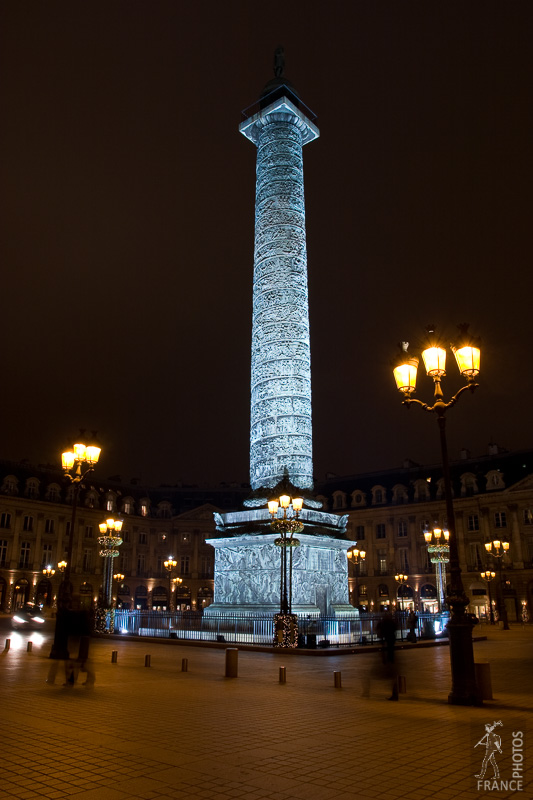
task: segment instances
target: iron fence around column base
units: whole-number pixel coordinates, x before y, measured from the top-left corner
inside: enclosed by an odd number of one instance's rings
[[[199,612],[132,611],[115,610],[114,632],[129,635],[225,643],[271,646],[275,635],[274,614],[249,615],[227,614],[205,616]],[[311,649],[329,647],[352,647],[356,645],[375,644],[381,642],[378,627],[383,614],[361,614],[357,616],[321,616],[309,618],[304,615],[298,617],[298,647]],[[449,614],[429,614],[419,613],[416,628],[417,638],[424,639],[446,637],[445,625],[449,618]],[[399,641],[407,640],[408,629],[406,612],[395,616],[398,624],[397,637]]]

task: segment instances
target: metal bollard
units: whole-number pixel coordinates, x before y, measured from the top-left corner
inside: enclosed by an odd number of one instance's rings
[[[145,655],[145,667],[150,667],[151,665],[151,655]]]
[[[334,687],[337,688],[342,688],[341,675],[341,671],[334,671],[333,676],[334,674]]]
[[[6,651],[10,649],[11,639],[7,638],[5,644],[5,649]]]
[[[117,650],[113,650],[112,652],[111,659],[111,663],[117,663],[118,657],[118,652]]]
[[[28,641],[27,646],[27,652],[30,653],[32,652],[32,648],[33,644],[32,641]]]
[[[279,683],[281,684],[285,684],[286,682],[286,668],[285,666],[281,666],[280,668],[279,666]]]
[[[188,670],[188,660],[187,658],[183,658],[182,661],[182,672],[187,672]]]
[[[226,650],[225,677],[238,677],[238,648],[227,648]]]

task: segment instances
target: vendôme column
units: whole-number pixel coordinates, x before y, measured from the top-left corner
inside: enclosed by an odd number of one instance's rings
[[[277,77],[266,86],[259,104],[259,111],[245,119],[239,130],[257,146],[251,383],[250,462],[250,482],[253,490],[275,486],[287,474],[294,487],[312,490],[313,482],[310,349],[303,166],[302,147],[319,136],[318,130],[306,114],[311,114],[284,79],[282,66],[276,70]]]

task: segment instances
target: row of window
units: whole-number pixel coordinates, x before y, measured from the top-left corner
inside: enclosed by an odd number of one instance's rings
[[[460,492],[462,496],[470,496],[479,492],[478,480],[473,473],[464,473],[460,479],[461,487]],[[413,482],[414,500],[418,502],[431,500],[429,486],[431,479],[418,479]],[[494,490],[506,488],[502,473],[498,470],[490,470],[485,477],[487,490]],[[392,488],[392,504],[401,504],[409,502],[409,490],[404,484],[398,484]],[[387,501],[387,490],[384,486],[376,485],[370,491],[372,505],[384,505]],[[347,494],[340,490],[333,493],[333,509],[347,508]],[[366,506],[366,493],[356,489],[350,494],[352,507]],[[444,494],[444,482],[442,478],[437,481],[437,498],[442,498]],[[319,497],[323,502],[327,504],[327,498]]]
[[[11,529],[12,515],[7,512],[0,513],[0,529]],[[30,532],[34,530],[34,517],[30,515],[26,515],[23,519],[23,532]],[[56,521],[52,518],[45,519],[44,532],[51,534],[56,533]],[[93,525],[85,525],[84,537],[90,539],[94,538],[95,534],[95,530]],[[145,531],[138,534],[138,543],[144,545],[148,544],[148,535]],[[180,542],[185,543],[190,542],[191,536],[189,533],[180,533],[179,538]],[[122,529],[121,535],[124,542],[130,542],[130,531]],[[158,533],[158,541],[161,543],[168,541],[168,534],[164,533]],[[70,534],[71,521],[67,521],[65,527],[66,536]]]
[[[505,511],[496,511],[493,516],[494,529],[503,529],[507,528],[507,515]],[[478,514],[472,514],[467,516],[467,530],[470,532],[475,532],[480,530],[480,522]],[[396,524],[396,537],[405,539],[408,535],[408,523],[404,520],[399,520]],[[385,539],[387,535],[387,527],[385,523],[376,523],[375,530],[375,539]],[[364,525],[357,525],[355,528],[355,534],[354,538],[359,542],[365,541],[366,535],[366,529]],[[533,525],[533,511],[530,509],[523,509],[523,525]],[[432,528],[429,521],[425,520],[420,523],[420,529],[421,533]]]
[[[20,545],[18,564],[18,569],[27,569],[32,566],[31,551],[32,542],[24,541]],[[90,571],[96,566],[96,550],[92,548],[85,548],[83,553],[82,562],[83,571]],[[131,553],[122,552],[117,559],[117,570],[130,575],[132,564]],[[42,548],[41,569],[54,565],[52,544],[44,544]],[[176,572],[182,575],[190,574],[191,561],[189,555],[182,555],[177,559]],[[213,568],[212,558],[208,556],[200,556],[200,570],[202,575],[211,575]],[[0,566],[5,567],[7,563],[8,540],[0,540]],[[136,556],[136,567],[138,573],[144,573],[147,568],[147,555],[141,553]],[[163,564],[167,557],[159,555],[156,561],[156,571],[158,576],[163,576],[168,573]]]
[[[124,498],[119,509],[119,499],[113,491],[107,491],[104,500],[105,512],[116,512],[120,510],[123,514],[132,515],[136,513],[136,505],[138,505],[138,515],[143,516],[149,516],[151,507],[149,498],[143,498],[138,503],[131,497]],[[9,475],[4,478],[0,492],[7,495],[15,496],[19,494],[18,485],[18,479],[13,475]],[[40,481],[36,478],[31,478],[26,481],[24,496],[33,499],[38,499],[40,495],[39,489]],[[85,493],[83,504],[89,508],[98,508],[101,504],[101,496],[95,489],[91,489]],[[45,499],[51,502],[59,502],[61,495],[61,487],[55,483],[46,486]],[[157,507],[157,517],[162,518],[172,518],[172,507],[170,501],[161,501]],[[69,486],[66,491],[66,502],[71,503],[76,490],[75,486]]]

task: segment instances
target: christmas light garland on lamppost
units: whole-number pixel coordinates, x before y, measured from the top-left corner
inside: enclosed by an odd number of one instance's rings
[[[95,617],[95,629],[101,633],[113,633],[115,612],[113,605],[112,587],[113,573],[113,559],[119,555],[118,547],[122,544],[121,532],[123,524],[123,520],[110,517],[99,525],[100,535],[97,540],[101,548],[99,554],[104,560],[102,588],[102,606],[97,609]]]
[[[280,548],[280,612],[274,616],[275,630],[274,646],[283,647],[296,647],[298,639],[298,628],[297,615],[292,613],[292,572],[293,552],[294,548],[300,546],[300,541],[293,535],[303,531],[304,525],[299,516],[303,506],[303,498],[292,498],[285,494],[280,496],[278,500],[272,500],[268,502],[268,509],[272,519],[270,525],[272,530],[280,535],[273,543]],[[283,513],[282,517],[277,516],[280,507]],[[289,553],[289,562],[287,566],[287,549]]]
[[[449,531],[435,526],[433,529],[424,531],[424,537],[431,563],[435,565],[436,577],[438,596],[438,610],[442,613],[445,601],[445,581],[446,569],[445,565],[449,562],[450,547],[449,546]]]

